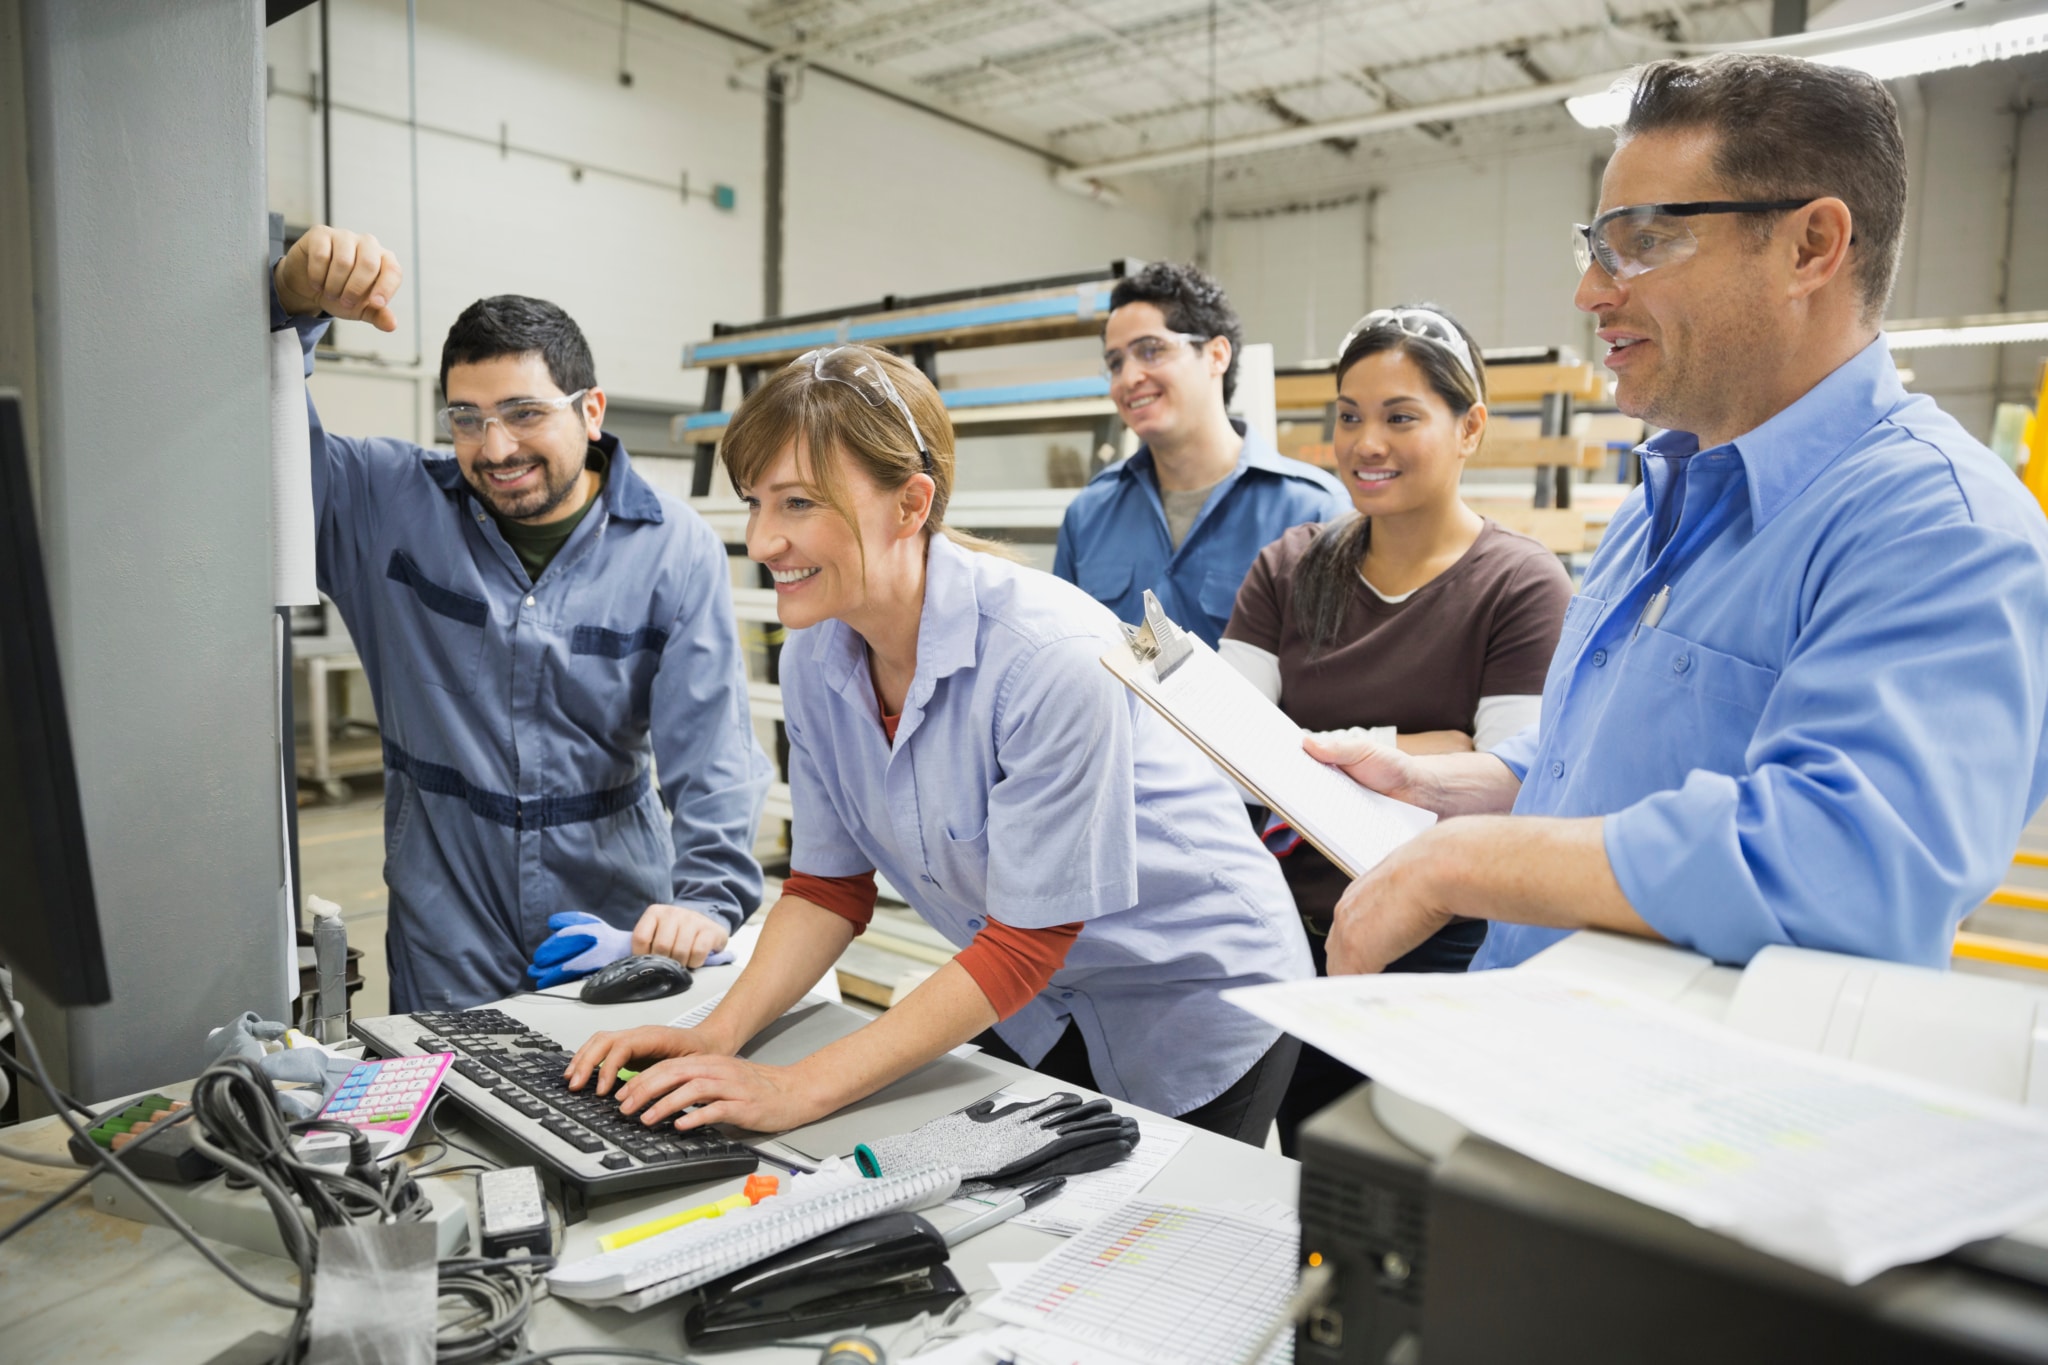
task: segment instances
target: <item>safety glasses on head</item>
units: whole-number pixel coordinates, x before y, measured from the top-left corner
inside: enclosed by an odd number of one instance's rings
[[[498,423],[517,441],[540,432],[555,415],[577,403],[589,390],[579,390],[558,398],[522,398],[500,403],[491,412],[470,404],[454,404],[441,409],[436,413],[437,427],[441,434],[466,447],[481,444],[493,422]]]
[[[1442,314],[1429,308],[1379,308],[1360,318],[1345,335],[1337,350],[1340,359],[1360,335],[1376,329],[1390,329],[1431,342],[1450,352],[1459,362],[1477,387],[1480,380],[1470,346],[1456,324]]]
[[[815,349],[805,353],[792,362],[792,366],[807,369],[816,380],[842,384],[852,389],[874,408],[892,405],[901,413],[910,431],[925,474],[933,475],[934,466],[930,450],[907,404],[875,356],[864,348],[852,344]]]
[[[1807,206],[1818,196],[1765,201],[1707,201],[1641,204],[1619,207],[1598,215],[1591,224],[1573,224],[1574,259],[1581,276],[1595,261],[1615,281],[1626,281],[1653,269],[1682,262],[1697,253],[1699,242],[1686,219],[1707,215],[1782,212]]]

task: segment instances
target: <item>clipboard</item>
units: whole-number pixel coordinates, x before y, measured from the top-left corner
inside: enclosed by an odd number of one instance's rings
[[[1100,661],[1120,681],[1250,793],[1281,816],[1331,862],[1356,879],[1396,848],[1436,822],[1436,814],[1364,788],[1337,770],[1310,757],[1301,747],[1303,731],[1208,645],[1171,622],[1149,589],[1144,598],[1147,621],[1139,626],[1125,625],[1126,645],[1105,651]]]

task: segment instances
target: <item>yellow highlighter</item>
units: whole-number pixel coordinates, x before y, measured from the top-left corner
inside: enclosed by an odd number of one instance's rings
[[[719,1217],[728,1212],[749,1206],[752,1201],[744,1194],[736,1194],[715,1202],[701,1205],[601,1237],[599,1244],[603,1251],[612,1251],[692,1222]]]

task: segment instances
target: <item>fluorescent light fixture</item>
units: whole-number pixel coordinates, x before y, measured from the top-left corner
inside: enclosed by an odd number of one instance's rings
[[[1981,26],[1886,42],[1814,56],[1818,62],[1860,70],[1884,80],[2015,58],[2048,49],[2048,12]]]
[[[1893,352],[1971,345],[1992,345],[2039,341],[2048,342],[2048,318],[2039,321],[1963,326],[1910,327],[1884,333],[1889,346]]]
[[[2048,50],[2048,11],[2004,21],[1827,52],[1803,54],[1820,63],[1850,68],[1887,80],[2020,57]],[[1573,119],[1587,128],[1616,127],[1625,121],[1634,87],[1625,76],[1608,90],[1569,98],[1564,102]]]
[[[1567,98],[1565,104],[1569,113],[1580,125],[1589,128],[1618,127],[1626,120],[1633,94],[1634,86],[1625,79],[1617,82],[1607,90]]]

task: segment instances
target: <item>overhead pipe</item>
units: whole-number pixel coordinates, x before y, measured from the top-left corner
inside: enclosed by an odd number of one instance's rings
[[[1415,126],[1423,123],[1484,116],[1563,102],[1566,98],[1605,91],[1627,72],[1615,71],[1596,76],[1423,105],[1411,106],[1218,140],[1213,146],[1216,158],[1246,156],[1343,137],[1371,135]],[[1207,141],[1057,171],[1054,178],[1065,187],[1088,193],[1092,184],[1114,176],[1154,171],[1205,160],[1212,152]]]

